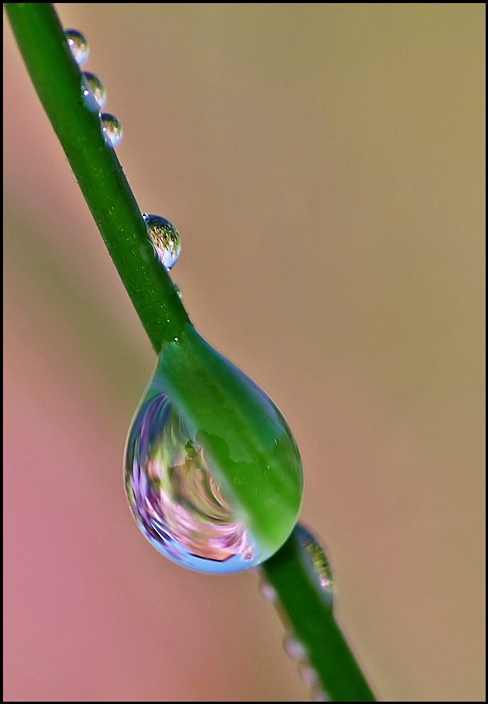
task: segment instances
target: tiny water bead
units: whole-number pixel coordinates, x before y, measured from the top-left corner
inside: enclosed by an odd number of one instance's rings
[[[319,683],[319,679],[318,675],[316,671],[310,664],[306,662],[301,662],[298,669],[300,676],[302,680],[307,686],[311,688],[317,686]]]
[[[141,213],[146,224],[149,236],[153,245],[155,251],[161,263],[169,270],[176,264],[181,252],[181,239],[179,234],[175,227],[167,220],[161,216],[153,214]]]
[[[123,131],[121,123],[114,115],[107,113],[101,113],[100,117],[102,129],[106,144],[111,147],[116,147],[120,142],[123,135]]]
[[[90,51],[86,37],[79,31],[75,29],[66,29],[65,33],[71,53],[79,66],[80,66],[87,61]]]
[[[272,603],[276,603],[278,600],[278,596],[275,588],[264,579],[262,579],[259,586],[259,590],[264,599]]]
[[[303,481],[299,452],[287,423],[275,405],[260,387],[210,345],[188,323],[179,339],[163,347],[154,375],[136,413],[128,435],[125,456],[125,483],[129,506],[140,529],[153,546],[176,563],[203,572],[224,574],[244,570],[260,564],[280,548],[293,529],[299,513]]]
[[[327,702],[331,701],[325,690],[319,685],[311,689],[311,700],[314,701]]]
[[[302,561],[312,578],[319,588],[326,601],[332,605],[333,593],[333,579],[332,572],[329,561],[323,548],[313,534],[302,523],[298,523],[295,528],[294,534],[299,544]]]
[[[289,632],[285,636],[283,643],[286,653],[293,659],[299,663],[298,670],[300,676],[302,680],[311,690],[311,697],[314,701],[316,696],[326,696],[321,685],[319,675],[309,662],[307,650],[303,644],[293,632]]]
[[[107,98],[106,90],[104,85],[98,76],[90,72],[83,72],[83,94],[87,107],[94,112],[97,112],[105,106]]]
[[[295,637],[290,633],[285,636],[283,643],[284,648],[288,655],[293,659],[299,661],[303,661],[306,659],[307,655],[305,648],[301,642]]]

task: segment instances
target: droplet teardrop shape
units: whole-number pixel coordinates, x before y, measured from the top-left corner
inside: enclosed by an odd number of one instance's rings
[[[260,564],[280,548],[295,526],[299,512],[303,483],[301,463],[297,445],[283,416],[265,392],[240,370],[211,346],[188,323],[181,338],[164,346],[153,378],[139,405],[130,429],[125,451],[125,482],[129,506],[140,529],[155,548],[178,564],[203,572],[228,573],[240,571]]]
[[[156,254],[160,262],[169,270],[175,265],[179,258],[181,251],[181,239],[179,233],[171,222],[161,216],[153,214],[141,213],[146,224],[149,236]]]
[[[100,113],[100,119],[103,137],[104,137],[106,145],[113,148],[119,144],[123,135],[123,130],[122,125],[118,119],[113,115],[109,113]]]
[[[87,39],[78,29],[66,29],[65,34],[71,53],[73,57],[79,66],[85,63],[89,56],[90,51]]]
[[[107,99],[107,93],[104,85],[98,76],[90,72],[84,72],[82,90],[85,103],[92,112],[97,112],[105,106]]]

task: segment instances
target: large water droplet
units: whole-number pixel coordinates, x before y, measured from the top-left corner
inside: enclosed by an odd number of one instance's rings
[[[184,422],[175,412],[166,394],[159,394],[146,403],[133,430],[133,455],[127,478],[128,483],[127,490],[131,507],[146,535],[155,546],[174,560],[195,568],[203,560],[212,561],[212,567],[233,558],[246,563],[254,558],[254,542],[246,528],[245,523],[237,517],[213,476],[203,448],[199,446]]]
[[[66,29],[65,33],[71,53],[79,66],[81,66],[88,58],[90,51],[86,37],[79,31],[75,29]]]
[[[299,511],[302,488],[302,471],[298,449],[286,421],[268,396],[248,377],[201,338],[190,324],[178,340],[163,347],[154,376],[137,410],[128,437],[125,456],[125,478],[128,501],[136,522],[146,537],[160,552],[181,565],[204,572],[221,573],[235,572],[258,565],[279,549],[294,527]]]
[[[100,117],[102,128],[102,132],[104,136],[106,144],[111,147],[117,146],[120,142],[123,135],[123,131],[121,123],[114,115],[107,113],[101,113]]]
[[[98,76],[90,72],[84,72],[83,77],[83,94],[87,107],[94,112],[96,112],[103,108],[107,99],[106,90],[104,85]]]
[[[333,593],[333,581],[332,572],[329,561],[323,548],[313,534],[302,523],[298,523],[295,529],[295,535],[298,541],[304,563],[315,582],[320,588],[321,592],[327,601],[332,603]]]
[[[142,216],[146,224],[150,238],[156,253],[161,263],[169,270],[172,268],[179,258],[181,251],[181,239],[178,232],[171,222],[158,215],[143,213]]]

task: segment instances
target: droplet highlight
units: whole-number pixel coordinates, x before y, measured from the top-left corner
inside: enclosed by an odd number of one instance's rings
[[[312,578],[319,588],[323,596],[328,603],[332,606],[333,594],[333,576],[329,561],[324,550],[314,535],[302,523],[298,523],[295,528],[295,536],[300,547],[302,560]]]
[[[141,213],[146,224],[148,232],[150,238],[157,256],[161,263],[169,270],[176,264],[181,252],[181,239],[179,234],[173,224],[161,216],[153,214]]]
[[[129,432],[125,455],[125,486],[130,509],[141,531],[156,549],[176,563],[195,570],[212,573],[231,573],[254,567],[269,557],[284,543],[295,525],[299,510],[302,490],[302,472],[298,449],[284,418],[265,392],[240,370],[201,338],[189,323],[183,334],[163,348],[155,373],[137,411]],[[266,502],[273,496],[272,509]]]
[[[119,144],[123,135],[123,131],[121,123],[114,115],[107,113],[101,113],[100,117],[103,134],[107,145],[113,148]]]
[[[103,108],[105,106],[107,98],[106,90],[104,85],[98,76],[90,72],[84,72],[83,77],[83,95],[86,105],[91,111],[96,112]]]
[[[79,30],[73,29],[66,29],[65,33],[71,53],[79,66],[83,65],[85,63],[89,56],[90,51],[87,39]]]

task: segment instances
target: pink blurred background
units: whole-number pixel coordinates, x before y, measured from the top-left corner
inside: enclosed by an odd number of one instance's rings
[[[484,3],[334,4],[138,4],[56,4],[64,26],[82,29],[92,45],[86,69],[98,73],[108,88],[107,108],[122,121],[126,134],[117,152],[141,209],[167,216],[182,233],[182,258],[172,273],[195,325],[206,338],[250,374],[271,394],[290,422],[302,452],[306,483],[302,517],[327,543],[337,582],[337,614],[380,698],[394,700],[470,701],[484,699]],[[4,27],[4,374],[4,698],[8,701],[308,701],[309,693],[282,647],[283,628],[272,606],[260,597],[254,573],[216,578],[184,570],[161,557],[139,533],[127,508],[122,481],[122,452],[132,415],[156,360],[29,80],[5,20]]]

